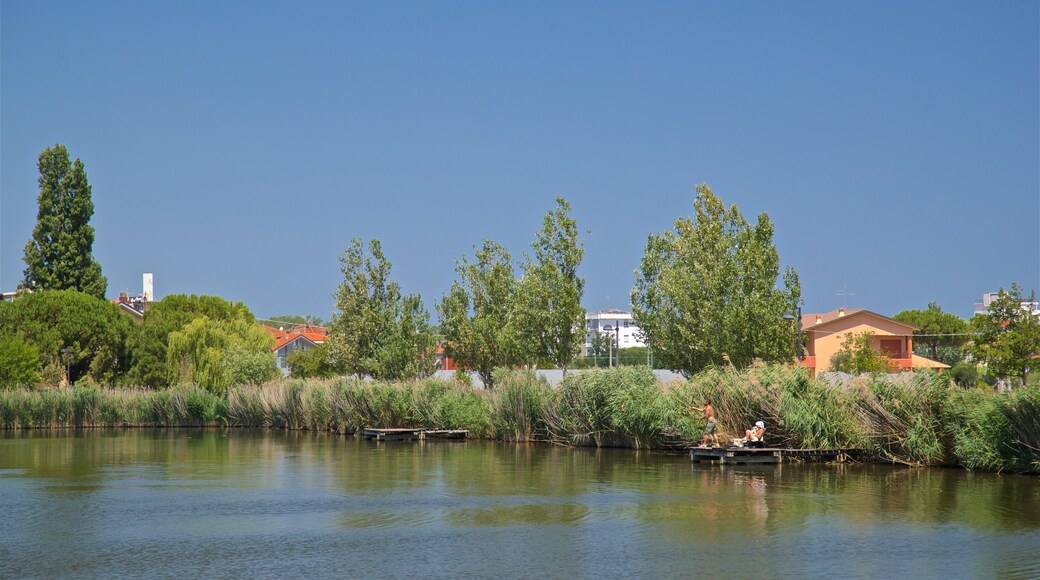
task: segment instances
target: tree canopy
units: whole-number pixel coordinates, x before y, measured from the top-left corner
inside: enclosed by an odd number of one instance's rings
[[[271,349],[274,343],[274,338],[249,318],[240,316],[229,320],[213,319],[201,315],[179,329],[170,333],[167,352],[167,370],[171,381],[193,383],[215,392],[225,392],[228,387],[243,384],[258,384],[277,377],[279,372],[275,365],[275,355]]]
[[[581,305],[585,282],[578,272],[584,253],[570,205],[563,197],[556,197],[556,207],[547,213],[532,245],[534,257],[527,257],[522,266],[523,273],[519,282],[516,313],[524,351],[534,361],[547,361],[557,368],[566,369],[580,352],[585,339],[585,310]]]
[[[259,322],[275,327],[283,327],[287,329],[296,326],[301,325],[324,326],[324,322],[320,317],[311,315],[281,315],[275,316],[268,319],[263,319]]]
[[[24,259],[26,266],[23,283],[26,287],[36,290],[75,290],[100,299],[104,298],[108,283],[92,253],[95,234],[89,222],[94,212],[91,191],[82,162],[78,159],[71,163],[67,149],[60,143],[41,152],[38,161],[39,187],[37,221],[30,239],[24,247]]]
[[[151,304],[145,312],[143,321],[134,337],[133,352],[134,363],[129,378],[138,385],[153,387],[169,386],[175,379],[175,375],[170,372],[167,351],[170,334],[181,329],[197,318],[206,317],[212,320],[229,321],[241,319],[254,324],[255,319],[247,307],[241,302],[231,302],[217,296],[176,294],[166,296],[160,301]]]
[[[87,376],[98,382],[112,382],[129,368],[128,342],[134,328],[131,320],[119,312],[116,306],[108,302],[74,290],[56,290],[28,293],[13,302],[0,302],[0,336],[17,336],[37,350],[42,368],[47,371],[44,378],[51,382],[57,382],[68,370],[69,380],[74,383]]]
[[[633,316],[654,356],[661,365],[689,375],[713,365],[722,365],[727,359],[738,367],[747,366],[757,358],[767,362],[793,359],[796,327],[783,314],[795,312],[800,301],[800,287],[796,271],[788,267],[783,274],[783,288],[777,288],[780,262],[773,240],[774,226],[766,214],[760,214],[755,225],[749,224],[735,205],[726,207],[706,184],[697,185],[694,217],[676,219],[674,231],[650,235],[632,293]]]
[[[969,341],[967,321],[955,315],[943,311],[940,305],[934,301],[929,303],[927,308],[923,310],[907,310],[894,315],[894,319],[917,327],[921,329],[914,335],[914,346],[925,345],[928,349],[928,355],[933,360],[941,360],[940,347],[962,347]]]
[[[494,369],[501,367],[516,367],[524,361],[513,311],[516,301],[517,284],[510,254],[505,248],[490,240],[485,240],[482,247],[476,250],[475,262],[471,263],[463,257],[456,262],[456,269],[459,279],[453,283],[450,291],[437,305],[441,322],[440,329],[445,338],[445,351],[460,368],[470,368],[477,372],[486,388],[494,389]]]
[[[431,375],[436,365],[436,341],[429,324],[429,315],[418,294],[401,295],[400,285],[390,279],[391,264],[383,254],[380,242],[375,239],[370,241],[367,251],[360,239],[355,238],[340,257],[341,269],[344,277],[336,296],[337,310],[330,325],[329,343],[334,360],[350,374],[388,380],[416,378]]]
[[[1033,358],[1040,354],[1040,323],[1028,308],[1023,308],[1024,299],[1021,288],[1016,284],[1012,284],[1010,292],[1000,288],[996,299],[991,302],[987,313],[974,315],[970,323],[975,335],[970,351],[978,361],[986,364],[990,372],[998,378],[1019,377],[1025,385],[1029,370],[1040,365],[1040,358]],[[1028,302],[1035,302],[1035,292],[1031,292]]]

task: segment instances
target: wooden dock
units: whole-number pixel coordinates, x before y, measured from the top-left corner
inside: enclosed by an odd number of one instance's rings
[[[430,439],[442,439],[457,440],[466,439],[469,430],[461,430],[410,428],[364,428],[361,435],[366,439],[371,439],[377,441],[410,441]]]
[[[862,450],[850,449],[826,449],[822,450],[778,448],[758,448],[728,447],[726,448],[694,448],[690,449],[691,460],[695,462],[709,461],[721,464],[777,464],[787,460],[811,462],[844,462],[858,457],[862,454]]]

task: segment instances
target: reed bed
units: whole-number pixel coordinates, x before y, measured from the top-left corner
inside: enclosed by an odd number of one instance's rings
[[[469,429],[471,437],[605,447],[609,446],[642,449],[686,447],[700,442],[704,423],[700,413],[691,408],[710,398],[718,416],[720,439],[739,437],[757,420],[766,421],[768,445],[805,448],[861,448],[875,459],[917,465],[961,465],[970,469],[1040,473],[1040,387],[1023,388],[1009,394],[958,389],[944,376],[919,372],[906,378],[862,377],[834,383],[813,379],[799,369],[777,365],[756,365],[747,369],[715,368],[674,384],[660,385],[647,368],[629,367],[572,373],[555,389],[531,372],[501,370],[496,373],[497,390],[488,393],[454,381],[437,380],[391,383],[351,379],[317,380],[284,379],[259,386],[236,387],[221,396],[191,385],[162,390],[93,388],[0,391],[0,428],[148,426],[216,426],[293,429],[354,433],[366,427],[402,427]]]

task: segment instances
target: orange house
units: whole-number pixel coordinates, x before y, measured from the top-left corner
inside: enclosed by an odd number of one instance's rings
[[[831,357],[839,351],[845,338],[850,335],[868,333],[873,335],[873,348],[889,357],[891,372],[902,372],[925,368],[946,369],[948,365],[913,354],[912,347],[912,335],[918,328],[864,309],[840,309],[823,314],[804,314],[801,319],[802,331],[807,340],[802,366],[810,369],[814,377],[820,373],[829,371]]]

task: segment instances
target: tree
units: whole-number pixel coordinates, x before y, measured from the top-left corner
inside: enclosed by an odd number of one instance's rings
[[[676,219],[674,231],[650,235],[632,293],[633,318],[640,327],[644,342],[653,350],[655,362],[688,376],[710,366],[726,364],[727,357],[737,367],[749,366],[756,358],[768,362],[794,359],[795,329],[782,315],[795,312],[800,301],[800,286],[796,272],[790,267],[784,271],[782,289],[776,287],[779,276],[779,256],[772,241],[774,228],[766,213],[760,214],[755,225],[751,226],[734,204],[727,208],[705,184],[697,186],[694,217]]]
[[[0,389],[23,387],[30,387],[40,380],[40,366],[39,353],[35,347],[20,337],[12,335],[0,336]]]
[[[242,302],[231,302],[217,296],[175,294],[166,296],[160,301],[149,305],[132,344],[134,363],[130,373],[131,382],[157,388],[171,385],[176,377],[169,372],[167,351],[170,334],[181,329],[194,320],[204,316],[214,320],[229,321],[241,319],[254,324],[256,319]]]
[[[454,359],[459,368],[470,368],[477,372],[486,388],[495,388],[494,369],[502,367],[517,367],[522,361],[519,338],[515,326],[513,311],[517,288],[511,257],[506,249],[490,240],[485,240],[482,247],[476,250],[475,263],[470,263],[463,257],[455,263],[459,280],[453,283],[449,293],[436,305],[441,320],[440,329],[444,336],[446,354]]]
[[[288,328],[301,325],[324,326],[324,321],[319,317],[311,315],[281,315],[265,319],[260,321],[271,326]]]
[[[30,292],[12,302],[0,302],[0,335],[19,337],[37,350],[42,365],[51,379],[60,378],[68,371],[69,379],[73,383],[87,376],[98,382],[110,383],[122,377],[130,366],[129,341],[135,327],[128,317],[119,313],[118,307],[108,302],[74,290]]]
[[[976,336],[970,350],[976,360],[987,365],[989,372],[998,378],[1003,379],[1015,376],[1021,379],[1024,386],[1027,382],[1029,369],[1039,364],[1037,356],[1040,352],[1040,323],[1028,308],[1024,308],[1021,288],[1013,282],[1010,293],[1001,288],[996,299],[991,302],[987,313],[974,315],[970,325]],[[1028,302],[1035,303],[1035,292],[1031,292]]]
[[[291,376],[295,378],[331,378],[345,374],[345,369],[330,356],[330,349],[323,345],[313,348],[296,350],[286,356],[286,363],[289,367]]]
[[[431,374],[435,366],[435,340],[429,325],[429,314],[422,304],[421,297],[415,293],[402,297],[399,285],[389,279],[391,265],[382,252],[380,242],[375,239],[370,241],[367,253],[360,239],[355,238],[339,258],[344,279],[337,292],[337,312],[333,315],[329,340],[332,355],[347,373],[379,379],[392,380],[421,377]]]
[[[889,359],[884,353],[874,350],[872,346],[875,336],[869,332],[855,334],[851,333],[843,337],[842,346],[831,358],[830,362],[832,371],[857,375],[867,373],[884,373],[890,369]]]
[[[599,330],[595,330],[590,334],[588,355],[594,357],[595,362],[595,366],[606,366],[609,362],[609,358],[615,349],[613,347],[615,340],[614,332],[603,332]]]
[[[524,348],[529,360],[546,360],[564,372],[580,352],[585,338],[585,310],[581,305],[585,281],[577,272],[583,258],[584,251],[578,233],[576,221],[571,217],[571,206],[564,198],[556,197],[556,208],[545,214],[542,227],[533,243],[534,259],[527,257],[522,267],[523,272],[519,285],[516,314]]]
[[[247,383],[258,384],[276,377],[279,373],[275,364],[275,356],[271,348],[274,344],[274,338],[253,321],[241,316],[230,320],[211,319],[205,315],[192,320],[181,329],[170,333],[167,354],[168,375],[174,382],[190,382],[215,392],[224,392],[229,387]]]
[[[902,311],[894,316],[895,320],[918,327],[920,331],[914,338],[915,351],[919,345],[927,348],[929,357],[933,360],[954,364],[963,358],[955,353],[950,353],[949,349],[963,347],[968,341],[968,323],[959,317],[942,311],[941,307],[937,302],[933,301],[928,304],[927,309]],[[945,354],[940,356],[942,346]],[[950,360],[951,356],[957,360]]]
[[[92,253],[94,230],[89,223],[94,211],[90,188],[81,160],[70,163],[68,152],[64,146],[58,144],[44,150],[38,158],[38,167],[40,171],[37,221],[31,238],[24,247],[24,261],[26,265],[23,283],[26,287],[38,290],[75,290],[103,300],[108,282]]]

